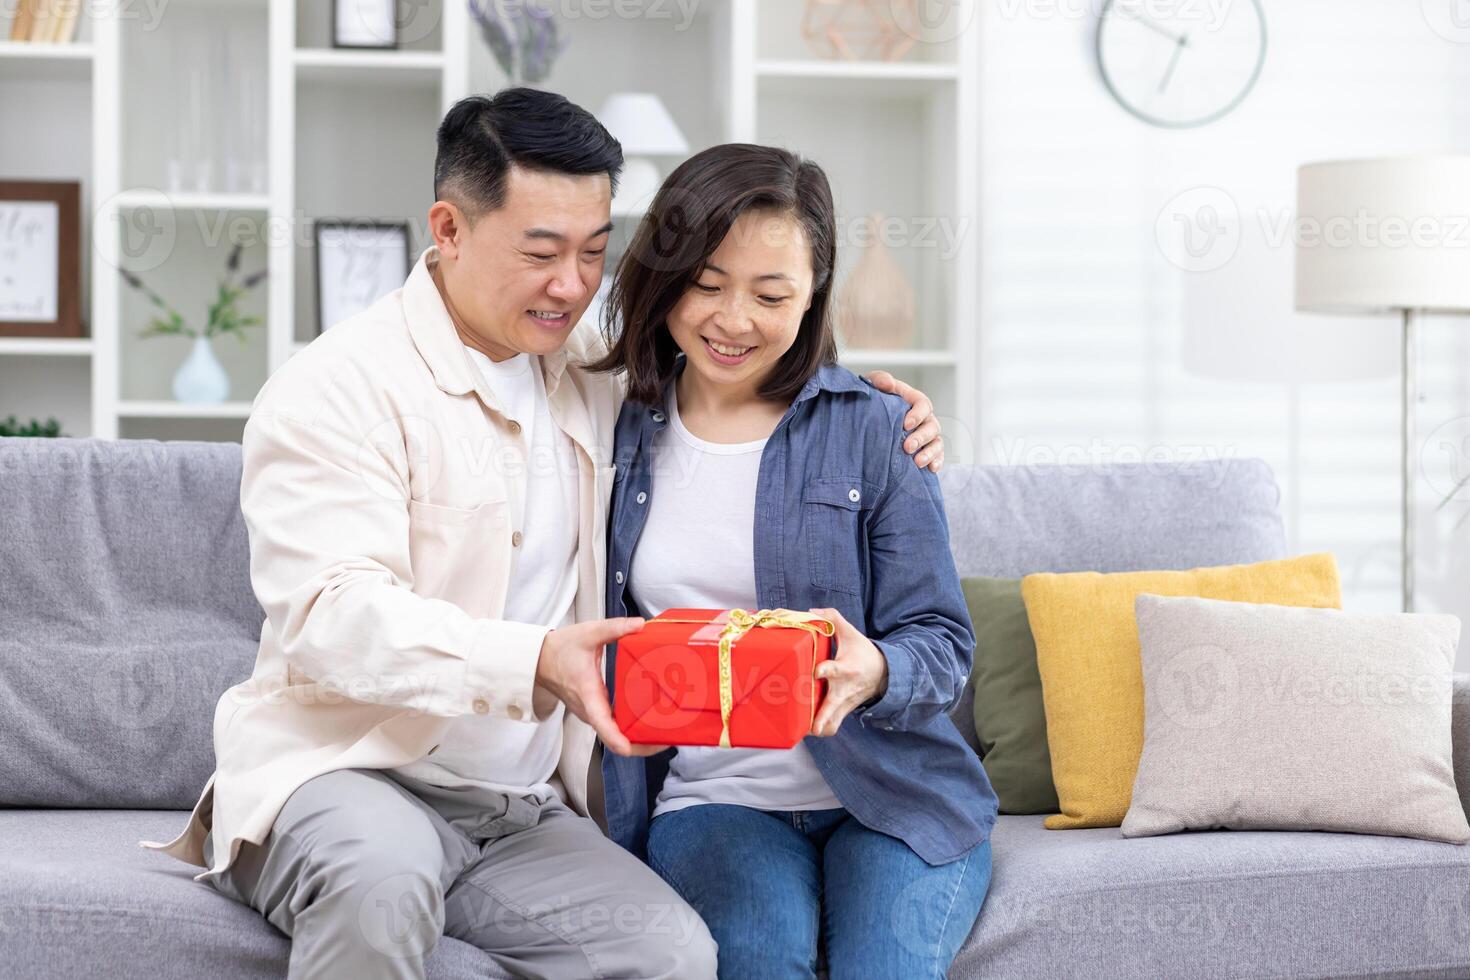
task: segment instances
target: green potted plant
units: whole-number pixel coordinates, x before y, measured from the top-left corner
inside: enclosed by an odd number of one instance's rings
[[[211,342],[216,336],[234,336],[242,345],[246,342],[248,329],[260,325],[260,317],[241,315],[239,302],[266,279],[267,271],[262,270],[240,277],[240,264],[243,246],[237,243],[232,248],[214,298],[208,308],[203,326],[198,328],[189,322],[155,290],[143,282],[139,276],[125,269],[119,271],[128,285],[143,294],[158,311],[139,333],[140,338],[160,336],[182,336],[194,339],[193,349],[174,376],[172,386],[175,399],[187,403],[216,403],[225,401],[229,394],[229,378],[215,356]]]
[[[44,423],[34,418],[22,424],[15,415],[11,415],[0,422],[0,437],[34,437],[55,438],[64,436],[61,424],[56,418],[50,416]]]

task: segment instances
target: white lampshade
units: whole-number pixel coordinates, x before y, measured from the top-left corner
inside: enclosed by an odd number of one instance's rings
[[[1296,308],[1311,312],[1361,313],[1412,310],[1447,313],[1470,311],[1470,156],[1428,156],[1411,158],[1314,163],[1298,169]]]
[[[609,97],[598,116],[599,121],[618,140],[626,156],[677,156],[687,154],[689,149],[686,139],[657,95],[650,93],[618,93]]]

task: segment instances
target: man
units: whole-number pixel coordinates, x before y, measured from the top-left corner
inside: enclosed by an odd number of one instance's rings
[[[402,289],[334,328],[278,370],[258,394],[244,434],[241,503],[251,540],[252,583],[266,614],[254,675],[222,696],[213,722],[217,767],[180,838],[153,846],[209,870],[197,877],[256,909],[293,940],[289,972],[296,977],[424,977],[424,957],[442,933],[473,943],[518,977],[713,977],[716,950],[701,920],[655,874],[603,836],[589,814],[588,778],[596,737],[612,752],[635,753],[613,721],[599,663],[604,645],[641,626],[641,619],[603,620],[606,508],[612,485],[612,433],[622,395],[618,380],[579,368],[601,350],[594,328],[574,332],[602,276],[620,148],[589,113],[550,93],[514,89],[455,105],[441,123],[429,230],[434,238]],[[924,463],[941,452],[931,420],[914,433]],[[915,415],[929,416],[928,401],[916,395]]]

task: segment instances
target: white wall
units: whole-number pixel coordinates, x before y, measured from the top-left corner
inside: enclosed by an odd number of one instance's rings
[[[1167,132],[1136,121],[1106,94],[1093,56],[1097,0],[999,0],[984,5],[981,387],[980,459],[1018,462],[1063,452],[1114,459],[1151,451],[1177,456],[1264,457],[1278,473],[1293,551],[1334,550],[1341,564],[1347,608],[1388,610],[1398,608],[1398,339],[1393,319],[1332,328],[1291,312],[1292,242],[1273,243],[1271,231],[1291,216],[1297,164],[1317,159],[1456,150],[1470,153],[1470,43],[1451,42],[1431,28],[1417,0],[1295,0],[1265,3],[1270,39],[1266,68],[1254,93],[1231,116],[1200,130]],[[1470,526],[1450,530],[1470,509],[1468,493],[1436,513],[1435,505],[1467,469],[1468,442],[1453,454],[1441,446],[1470,435],[1470,320],[1440,319],[1424,328],[1419,426],[1426,454],[1416,497],[1421,517],[1419,608],[1470,614]],[[1187,219],[1201,202],[1236,207],[1243,246],[1233,261],[1202,273],[1186,272],[1167,258],[1156,234],[1158,220],[1172,221],[1171,200]],[[1283,363],[1286,376],[1357,378],[1336,383],[1281,384]],[[1238,378],[1243,370],[1256,381],[1204,376],[1201,367]],[[1191,370],[1184,366],[1185,350],[1201,352]],[[1242,292],[1230,277],[1254,284]]]

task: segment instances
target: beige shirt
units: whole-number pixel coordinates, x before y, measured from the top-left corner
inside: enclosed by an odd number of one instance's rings
[[[520,433],[468,356],[429,273],[433,248],[422,255],[403,287],[330,330],[280,368],[258,393],[243,438],[241,505],[250,537],[252,585],[266,614],[254,673],[218,701],[213,728],[217,766],[180,837],[168,843],[142,843],[203,867],[202,839],[212,828],[214,865],[195,880],[221,873],[235,858],[241,841],[262,842],[289,794],[316,775],[343,768],[397,768],[433,753],[454,719],[471,713],[533,723],[533,676],[546,626],[503,621],[513,549],[520,546],[527,478],[524,457],[504,455]],[[612,444],[622,382],[578,367],[602,352],[595,330],[584,322],[561,352],[542,359],[552,421],[577,447],[579,515],[575,620],[603,617],[606,513],[613,481]],[[568,712],[554,787],[574,810],[585,813],[594,733]]]

